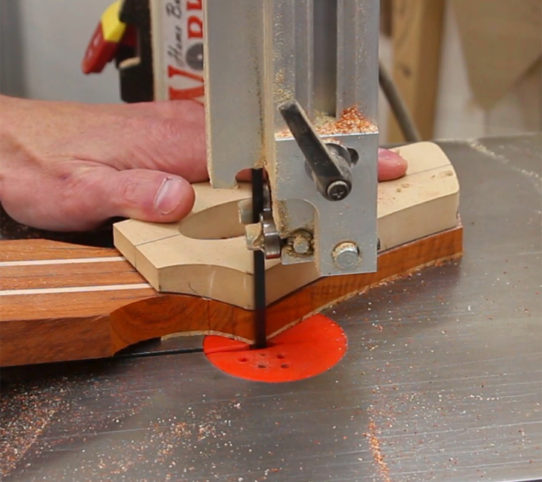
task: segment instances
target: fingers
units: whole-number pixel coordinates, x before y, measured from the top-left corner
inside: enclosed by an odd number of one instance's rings
[[[108,153],[111,159],[110,165],[119,169],[133,168],[159,170],[180,176],[192,182],[205,181],[208,177],[207,173],[204,113],[203,106],[192,101],[173,101],[169,102],[149,103],[138,104],[133,107],[134,116],[125,124],[119,127],[119,135],[115,137],[115,145]]]
[[[243,182],[251,181],[252,176],[251,173],[251,169],[242,169],[236,176],[236,180],[239,181],[245,181]]]
[[[378,148],[378,182],[397,179],[405,175],[408,167],[407,161],[396,152],[383,148]],[[249,168],[245,170],[240,171],[237,176],[237,180],[242,181],[250,181],[251,177]]]
[[[408,165],[405,159],[395,152],[384,148],[378,148],[378,181],[387,181],[399,178],[405,175],[407,170]]]
[[[96,209],[102,214],[102,218],[117,216],[128,217],[151,222],[172,222],[177,221],[187,215],[191,210],[194,203],[194,192],[191,184],[182,177],[157,171],[138,169],[133,169],[117,172],[97,182],[102,195],[102,199],[107,200]]]
[[[165,222],[176,221],[190,211],[194,201],[194,193],[188,182],[207,180],[204,114],[203,107],[197,103],[185,101],[126,105],[89,105],[74,103],[16,100],[9,101],[7,106],[0,96],[3,121],[0,126],[0,181],[1,201],[5,209],[18,221],[38,228],[63,231],[90,229],[111,216],[127,216],[150,221]]]
[[[54,177],[43,176],[39,181],[30,174],[10,184],[10,189],[5,190],[2,203],[7,213],[17,221],[37,228],[55,231],[82,231],[95,228],[110,218],[119,216],[154,222],[175,222],[187,215],[191,211],[194,201],[194,192],[190,183],[181,177],[157,171],[137,169],[121,171],[103,167],[83,167],[63,177]]]

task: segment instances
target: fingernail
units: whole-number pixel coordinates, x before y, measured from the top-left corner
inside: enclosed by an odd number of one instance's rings
[[[154,208],[163,215],[167,215],[176,209],[180,203],[182,197],[182,193],[184,189],[183,183],[179,179],[171,178],[165,178],[155,196],[154,201]]]

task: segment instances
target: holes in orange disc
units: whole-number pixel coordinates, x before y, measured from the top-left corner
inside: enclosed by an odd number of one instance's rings
[[[229,374],[246,379],[265,382],[283,382],[299,380],[313,376],[323,372],[335,365],[345,354],[347,346],[347,341],[343,331],[335,322],[322,315],[314,315],[295,326],[270,339],[267,347],[262,349],[255,349],[242,342],[218,336],[207,336],[204,340],[204,351],[208,359],[217,367]]]

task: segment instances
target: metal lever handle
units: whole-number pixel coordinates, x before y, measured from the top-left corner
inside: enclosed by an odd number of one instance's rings
[[[318,136],[303,110],[296,100],[292,100],[279,105],[279,110],[302,152],[311,171],[313,180],[319,192],[328,200],[335,201],[344,199],[350,192],[352,187],[351,176],[351,165],[357,161],[357,152],[334,143],[323,143]]]

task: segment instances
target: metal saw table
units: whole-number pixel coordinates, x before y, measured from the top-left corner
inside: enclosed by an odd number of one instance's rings
[[[176,338],[146,343],[117,358],[99,361],[4,369],[1,374],[0,429],[0,473],[8,480],[282,480],[528,480],[542,477],[542,180],[542,134],[440,143],[456,167],[461,182],[461,213],[465,231],[465,253],[461,262],[436,267],[344,302],[324,313],[339,322],[348,334],[349,350],[340,364],[319,377],[288,384],[260,384],[225,376],[206,361],[198,338]]]

